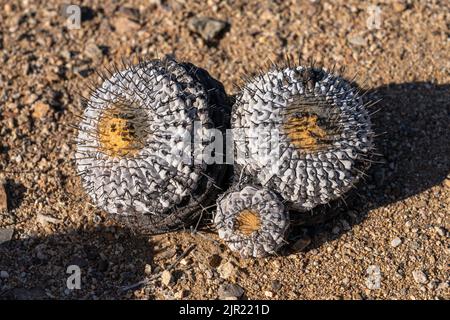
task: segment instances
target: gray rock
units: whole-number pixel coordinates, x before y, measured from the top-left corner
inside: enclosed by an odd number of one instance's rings
[[[273,280],[271,283],[271,287],[274,292],[276,292],[280,290],[282,286],[279,280]]]
[[[236,284],[228,283],[227,283],[220,285],[218,294],[221,299],[228,298],[232,297],[239,298],[243,295],[244,291],[244,289],[238,285]]]
[[[3,180],[0,180],[0,212],[9,210],[8,209],[8,198],[5,186]]]
[[[10,228],[6,229],[0,229],[0,244],[11,240],[14,232],[14,229]]]
[[[397,238],[392,239],[391,243],[390,243],[393,248],[394,246],[394,248],[399,246],[402,242],[402,241],[399,237],[395,237]]]
[[[224,300],[238,300],[238,298],[236,297],[225,297],[220,299]]]
[[[174,248],[169,248],[161,251],[157,253],[158,259],[161,259],[166,260],[170,259],[175,256],[177,252],[176,248],[172,247]]]
[[[414,270],[412,273],[414,279],[417,283],[422,284],[426,284],[428,281],[428,279],[425,273],[421,270]]]
[[[350,43],[356,46],[365,46],[367,43],[366,38],[360,35],[350,35],[346,37],[349,42]]]
[[[0,278],[7,279],[5,278],[9,278],[9,273],[6,271],[2,270],[1,272],[0,270]]]
[[[210,42],[217,40],[222,36],[228,26],[227,22],[211,18],[205,17],[194,17],[189,20],[188,24],[188,28],[193,31],[199,34],[205,41]]]
[[[204,272],[207,278],[208,279],[212,279],[214,275],[212,271],[210,270],[205,270],[205,272]]]
[[[69,50],[62,50],[60,53],[61,57],[63,57],[66,61],[70,61],[72,58],[72,52]]]
[[[132,20],[139,21],[140,17],[140,13],[139,9],[131,7],[121,6],[118,11],[118,15],[120,15]]]
[[[178,299],[182,299],[186,297],[189,293],[189,291],[185,290],[181,290],[177,291],[174,295],[174,298]]]
[[[153,271],[152,268],[152,266],[150,264],[146,264],[144,270],[145,274],[147,275],[151,275]]]

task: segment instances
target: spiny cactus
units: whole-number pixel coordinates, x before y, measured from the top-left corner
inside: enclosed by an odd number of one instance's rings
[[[82,117],[77,138],[76,165],[84,187],[94,202],[118,220],[127,222],[141,232],[158,233],[185,227],[200,214],[202,207],[214,201],[225,171],[225,166],[220,164],[208,164],[203,157],[206,146],[214,140],[208,129],[217,127],[223,132],[228,126],[226,98],[223,86],[205,71],[187,63],[179,63],[171,58],[167,57],[161,60],[144,61],[105,77],[103,84],[92,93]]]
[[[220,197],[217,202],[217,210],[214,218],[214,222],[220,238],[224,240],[233,251],[237,251],[244,257],[261,257],[273,254],[284,244],[284,237],[289,226],[289,218],[288,213],[282,203],[274,193],[267,189],[252,185],[246,185],[242,187],[235,185],[231,190]]]
[[[247,82],[238,95],[232,113],[232,122],[235,159],[238,168],[254,180],[280,195],[289,209],[307,211],[321,204],[325,204],[340,197],[350,189],[362,176],[372,149],[372,130],[368,112],[357,89],[341,77],[318,68],[297,66],[297,67],[278,68],[256,77]]]

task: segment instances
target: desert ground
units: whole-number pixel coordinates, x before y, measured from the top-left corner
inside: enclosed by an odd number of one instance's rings
[[[299,1],[187,0],[83,1],[75,3],[81,8],[80,25],[76,28],[63,1],[0,1],[0,252],[0,299],[449,299],[449,291],[450,135],[450,9],[448,1],[355,1]],[[270,61],[282,65],[290,56],[304,64],[313,59],[316,65],[344,67],[343,75],[359,84],[373,100],[382,99],[371,110],[378,154],[365,179],[341,207],[324,209],[332,218],[323,222],[297,226],[291,233],[285,247],[278,256],[261,259],[243,259],[229,250],[213,232],[188,230],[153,236],[142,235],[116,223],[94,206],[82,188],[73,164],[75,127],[83,109],[81,95],[89,96],[89,87],[100,84],[97,72],[131,57],[156,57],[169,54],[203,68],[223,83],[228,94],[234,94],[245,78],[266,69]],[[66,286],[68,265],[78,265],[82,272],[80,289],[70,289]]]

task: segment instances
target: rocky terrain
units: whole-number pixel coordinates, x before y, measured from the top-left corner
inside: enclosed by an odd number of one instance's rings
[[[80,1],[81,16],[79,28],[74,27],[68,8],[57,1],[23,1],[0,1],[0,299],[384,299],[449,299],[449,243],[448,238],[450,203],[450,9],[448,1],[307,1],[250,1],[236,0],[214,1],[184,0]],[[321,224],[297,226],[290,235],[289,242],[279,256],[263,259],[243,259],[231,253],[213,232],[187,231],[149,237],[134,234],[125,226],[116,225],[90,203],[80,184],[72,163],[74,128],[82,110],[81,95],[89,96],[89,87],[99,84],[98,71],[103,71],[124,59],[159,56],[170,54],[206,69],[223,83],[228,93],[233,94],[244,78],[265,69],[269,62],[284,64],[288,55],[304,62],[314,58],[316,65],[346,67],[344,74],[364,87],[372,99],[383,98],[372,110],[378,155],[364,182],[346,201],[334,218]],[[81,268],[81,289],[67,289],[67,266],[75,264]]]

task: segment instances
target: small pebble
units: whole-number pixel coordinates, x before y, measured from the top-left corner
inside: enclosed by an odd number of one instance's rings
[[[428,281],[426,274],[423,271],[419,270],[414,270],[412,273],[414,279],[417,283],[422,284],[426,284]]]
[[[180,260],[180,265],[185,266],[186,266],[192,263],[192,261],[193,260],[184,258]]]
[[[32,114],[33,118],[38,119],[42,119],[50,115],[50,114],[52,110],[50,106],[48,104],[41,101],[37,101],[39,102],[34,103],[32,107]]]
[[[3,181],[0,180],[0,212],[9,210],[8,209],[8,198],[5,186]]]
[[[218,40],[228,26],[227,22],[211,18],[203,17],[194,17],[189,20],[188,24],[188,28],[193,31],[199,34],[205,41],[210,42],[214,40]]]
[[[347,39],[350,43],[356,46],[365,46],[367,43],[366,39],[362,36],[358,35],[351,35],[353,36],[348,36]]]
[[[435,289],[437,284],[437,281],[430,281],[427,285],[428,288],[432,290],[433,289]]]
[[[218,267],[217,270],[221,278],[226,279],[227,279],[236,274],[236,270],[234,265],[230,262],[225,262]]]
[[[151,275],[153,270],[152,271],[152,266],[150,264],[146,264],[144,270],[144,271],[146,275]]]
[[[271,287],[274,292],[275,290],[275,292],[280,290],[282,286],[280,281],[278,280],[273,280],[271,284]]]
[[[115,19],[114,18],[113,25],[117,33],[123,34],[139,30],[140,28],[140,24],[132,20],[131,20],[124,16],[120,16]]]
[[[2,270],[1,272],[0,270],[0,278],[1,278],[5,279],[9,277],[9,273],[6,271]]]
[[[244,292],[244,289],[240,286],[236,284],[228,283],[224,283],[226,284],[222,284],[219,288],[219,296],[221,299],[229,297],[233,297],[238,298],[242,296]]]
[[[120,15],[128,18],[135,21],[139,21],[140,17],[140,13],[139,9],[131,7],[130,7],[123,6],[119,8],[118,13]]]
[[[402,241],[399,237],[395,237],[397,238],[392,239],[391,244],[392,248],[393,246],[394,248],[399,246],[402,242]]]
[[[440,227],[436,227],[435,229],[437,234],[442,237],[444,237],[445,236],[445,232],[444,228]]]
[[[164,270],[162,273],[161,277],[161,281],[163,285],[169,286],[173,281],[173,277],[171,272],[167,270]]]
[[[406,4],[400,1],[397,1],[393,3],[393,7],[394,11],[398,13],[403,12],[406,8]]]
[[[177,299],[181,299],[187,296],[187,290],[181,290],[177,291],[174,295],[175,298]]]
[[[39,213],[38,213],[37,217],[37,221],[41,224],[43,225],[52,224],[58,224],[62,222],[60,219],[57,219],[53,217]]]
[[[14,232],[14,229],[10,228],[6,229],[0,229],[0,244],[11,240]]]
[[[205,270],[205,272],[204,272],[207,278],[208,279],[212,279],[214,275],[212,271],[210,270]]]

